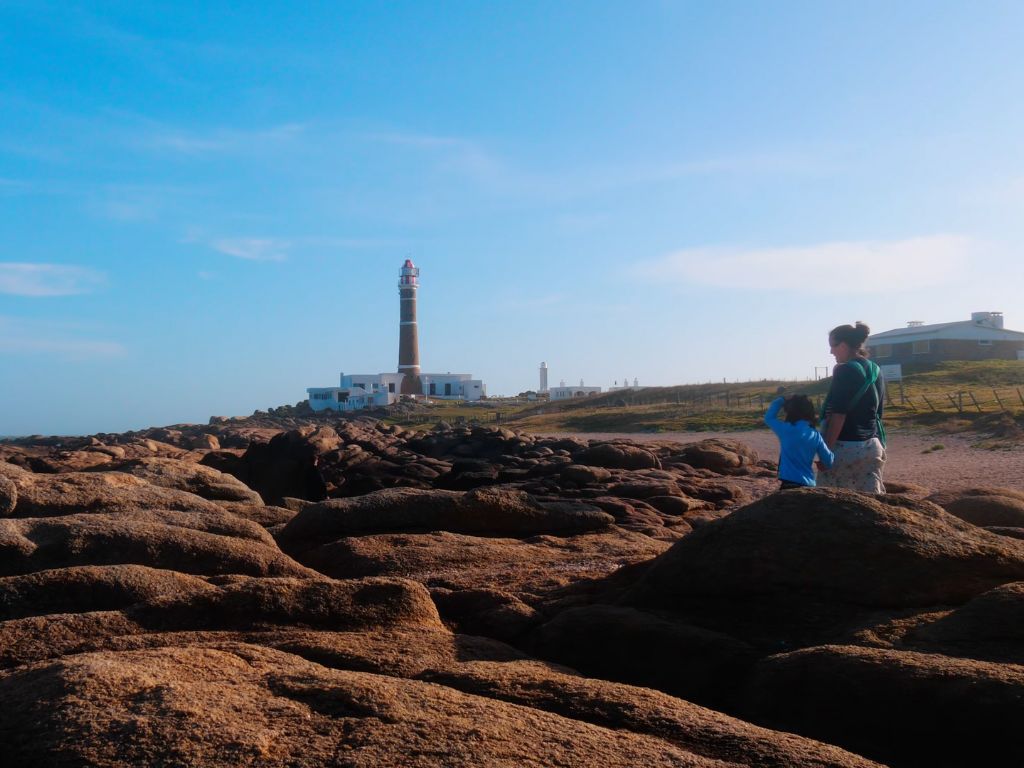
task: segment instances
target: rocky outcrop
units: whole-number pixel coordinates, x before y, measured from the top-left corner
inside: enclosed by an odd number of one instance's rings
[[[921,502],[927,490],[906,485],[880,498],[824,489],[779,492],[769,466],[736,440],[646,444],[532,436],[505,429],[447,426],[417,433],[371,421],[301,420],[288,416],[109,435],[0,446],[0,736],[6,764],[379,765],[491,764],[833,766],[974,765],[1015,765],[1024,653],[1024,543],[1008,533],[1013,494],[983,488]]]
[[[100,468],[104,471],[114,471],[140,478],[155,486],[185,491],[215,502],[237,502],[255,505],[263,505],[260,495],[233,476],[194,462],[177,459],[153,457],[111,463]]]
[[[578,502],[540,502],[521,491],[497,489],[479,489],[465,493],[440,490],[425,491],[406,489],[380,491],[356,498],[330,500],[305,508],[290,521],[277,537],[279,541],[292,543],[300,540],[337,538],[342,536],[391,531],[446,531],[464,533],[498,535],[568,534],[608,527],[614,519],[594,507]]]
[[[977,526],[1024,527],[1024,492],[1003,488],[974,487],[940,492],[929,496],[928,500],[939,505],[951,514]]]
[[[853,492],[828,489],[805,489],[773,494],[687,536],[654,562],[625,598],[634,606],[700,613],[709,624],[751,638],[764,629],[770,642],[787,635],[794,641],[827,631],[865,611],[905,609],[961,603],[999,584],[1024,579],[1024,546],[1014,540],[995,536],[948,514],[935,505],[898,496],[870,497]]]
[[[1019,725],[1024,714],[1024,667],[950,658],[939,655],[845,646],[823,646],[770,657],[759,664],[746,695],[744,712],[759,723],[791,730],[849,748],[893,765],[1018,766],[1024,763],[1024,745],[1018,737]]]
[[[11,514],[18,517],[43,517],[90,513],[108,513],[146,509],[158,509],[217,513],[223,511],[218,505],[188,492],[156,486],[144,479],[118,472],[90,472],[59,474],[28,474],[13,480],[18,489],[17,502]]]

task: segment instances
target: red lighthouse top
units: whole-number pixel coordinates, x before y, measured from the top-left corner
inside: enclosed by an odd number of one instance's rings
[[[406,259],[400,270],[400,274],[399,287],[417,287],[418,283],[419,269],[415,267],[411,259]]]

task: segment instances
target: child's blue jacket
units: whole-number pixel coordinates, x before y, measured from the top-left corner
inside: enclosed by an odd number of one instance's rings
[[[826,468],[832,467],[834,455],[826,445],[821,434],[803,419],[793,424],[776,418],[784,403],[784,397],[778,397],[770,405],[763,420],[776,435],[780,441],[779,479],[812,487],[816,485],[813,463],[816,454]]]

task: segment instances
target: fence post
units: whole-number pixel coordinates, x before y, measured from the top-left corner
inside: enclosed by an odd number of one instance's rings
[[[938,411],[935,407],[927,397],[926,395],[922,394],[922,397],[933,413]]]
[[[973,393],[973,391],[969,391],[968,394],[979,412],[982,412],[982,409],[976,398]]]
[[[1002,411],[1007,411],[1006,407],[1001,400],[996,389],[993,388],[993,394],[997,403]]]
[[[953,406],[957,411],[962,413],[962,407],[958,402],[958,398],[954,398],[954,397],[951,393],[947,393],[947,396],[950,400]],[[959,398],[959,392],[958,395]]]
[[[1021,390],[1019,387],[1015,389],[1017,393],[1022,405],[1024,405],[1024,395],[1022,395]]]

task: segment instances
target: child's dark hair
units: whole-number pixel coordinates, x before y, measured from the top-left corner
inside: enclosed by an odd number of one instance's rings
[[[841,325],[831,330],[829,336],[830,342],[837,344],[845,342],[855,354],[863,356],[865,355],[864,345],[870,333],[870,328],[861,321],[857,321],[854,326],[848,325]]]
[[[784,403],[785,421],[788,423],[793,424],[801,420],[807,421],[813,427],[817,425],[817,415],[814,405],[808,396],[800,394],[795,394],[786,398]]]

